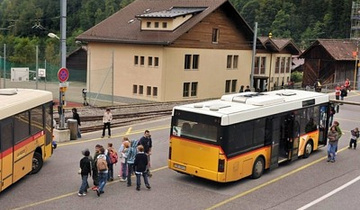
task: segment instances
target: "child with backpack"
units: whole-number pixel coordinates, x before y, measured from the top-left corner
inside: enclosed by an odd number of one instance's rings
[[[354,144],[354,149],[356,149],[357,144],[357,140],[359,137],[359,129],[356,127],[355,129],[351,130],[351,137],[349,147],[349,149],[351,149],[353,144]]]
[[[98,172],[99,186],[97,190],[96,190],[98,198],[99,197],[101,196],[99,195],[104,193],[104,187],[105,187],[108,175],[108,165],[110,164],[110,160],[108,156],[106,154],[105,156],[105,151],[104,147],[101,147],[99,151],[100,154],[97,157],[96,161],[96,165]]]
[[[108,143],[107,155],[109,156],[110,162],[109,166],[107,167],[109,168],[108,175],[108,181],[112,181],[114,180],[113,177],[113,169],[114,163],[115,165],[118,161],[118,155],[116,151],[113,147],[113,144],[112,143]]]

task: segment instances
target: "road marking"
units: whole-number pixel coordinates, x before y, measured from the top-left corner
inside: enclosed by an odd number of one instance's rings
[[[289,172],[279,177],[262,184],[255,187],[249,190],[234,196],[230,198],[216,204],[206,209],[207,210],[209,210],[217,208],[230,202],[234,200],[242,197],[248,194],[265,187],[271,184],[279,181],[289,176],[305,169],[317,163],[326,159],[327,159],[327,155],[323,157],[318,159],[308,164]],[[343,151],[347,150],[348,147],[347,146],[338,151],[338,153]]]
[[[71,196],[75,195],[79,192],[77,191],[75,192],[73,192],[61,195],[56,197],[50,198],[45,200],[32,203],[19,207],[12,209],[13,210],[19,210],[27,208],[36,206],[53,201],[57,200]],[[167,168],[168,168],[168,166],[164,166],[150,171],[155,172],[163,170]],[[106,186],[114,184],[120,181],[121,180],[117,180],[112,182],[107,182]]]
[[[332,191],[317,199],[300,208],[296,209],[299,210],[304,210],[320,202],[337,193],[347,187],[351,185],[359,180],[360,180],[360,176],[358,176],[358,177],[337,188]]]
[[[103,140],[103,138],[93,138],[95,139],[82,140],[72,141],[64,143],[58,143],[57,147],[67,146],[76,144],[80,144],[82,143],[96,141]],[[120,137],[126,135],[141,134],[145,131],[141,130],[136,130],[130,133],[127,133],[127,132],[112,136],[112,138]],[[167,129],[170,129],[170,126],[168,125],[164,126],[162,126],[158,127],[150,128],[147,130],[155,131]]]
[[[125,134],[125,135],[129,135],[131,133],[132,127],[129,127],[126,133]]]

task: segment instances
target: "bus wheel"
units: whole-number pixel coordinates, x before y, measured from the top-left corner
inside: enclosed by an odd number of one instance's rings
[[[303,156],[304,158],[308,158],[309,157],[313,150],[313,145],[311,141],[308,141],[306,145],[304,150],[304,154]]]
[[[257,179],[257,178],[261,177],[264,171],[264,159],[262,157],[258,157],[254,163],[253,167],[252,176],[253,179]]]
[[[35,151],[32,161],[32,171],[29,173],[33,174],[37,174],[35,173],[39,172],[43,165],[43,161],[42,156],[40,153],[36,152]]]

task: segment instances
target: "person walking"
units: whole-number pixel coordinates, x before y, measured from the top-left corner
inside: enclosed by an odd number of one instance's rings
[[[147,155],[148,159],[147,172],[149,177],[153,176],[152,175],[150,171],[151,163],[150,164],[150,159],[152,147],[152,142],[151,135],[149,130],[145,130],[144,135],[139,141],[138,145],[142,145],[144,149],[144,153]]]
[[[347,78],[344,85],[346,90],[350,92],[351,91],[350,84],[350,80]]]
[[[246,86],[246,90],[245,88],[244,92],[251,92],[251,90],[249,86]]]
[[[112,137],[111,136],[111,127],[110,129],[111,122],[113,118],[112,114],[109,108],[107,108],[103,116],[103,130],[101,138],[103,138],[105,135],[105,130],[107,127],[108,131],[108,138]]]
[[[341,91],[340,95],[340,99],[343,100],[345,99],[343,98],[347,96],[347,91],[345,87],[343,86],[341,86],[341,88],[340,93]]]
[[[144,152],[144,147],[141,145],[140,145],[136,148],[138,148],[138,152],[135,157],[134,164],[135,173],[136,177],[136,190],[139,191],[140,191],[141,181],[141,176],[143,176],[144,182],[147,189],[149,189],[151,188],[149,183],[148,180],[148,171],[147,173],[148,158],[146,154]]]
[[[337,152],[338,142],[342,135],[342,131],[340,127],[339,126],[339,122],[338,121],[334,121],[333,126],[335,126],[335,128],[338,134],[338,141],[336,143],[336,147],[335,152],[337,155]]]
[[[128,149],[126,154],[127,158],[127,170],[128,168],[127,175],[127,187],[130,187],[132,185],[131,178],[132,173],[133,175],[134,169],[134,163],[137,152],[137,148],[138,142],[137,140],[133,140],[130,142],[130,146],[129,149]]]
[[[97,158],[100,153],[100,149],[102,146],[98,144],[95,147],[95,152],[94,157],[92,163],[92,170],[93,174],[92,175],[94,187],[93,185],[92,190],[96,191],[98,188],[99,184],[99,180],[97,167],[96,162]]]
[[[88,175],[92,176],[91,175],[91,164],[90,151],[87,149],[83,151],[83,153],[84,157],[80,160],[80,167],[81,173],[80,171],[82,182],[78,194],[79,197],[86,196],[87,190],[89,186],[88,181]]]
[[[104,147],[101,147],[99,151],[100,154],[98,156],[96,160],[96,164],[98,172],[99,180],[99,186],[97,190],[96,190],[98,198],[99,197],[101,196],[99,195],[104,193],[104,189],[107,181],[108,175],[108,166],[110,161],[107,155],[105,155],[105,151]]]
[[[352,147],[352,145],[354,145],[354,149],[356,150],[357,142],[358,137],[359,139],[359,129],[356,127],[355,129],[351,130],[351,137],[349,145],[349,149],[353,148]]]
[[[328,158],[327,162],[331,162],[334,163],[335,161],[336,153],[336,149],[339,138],[338,132],[336,131],[336,127],[334,126],[332,126],[328,134],[329,145],[328,146]]]
[[[73,115],[73,119],[77,120],[77,125],[78,123],[77,130],[77,137],[80,138],[81,138],[81,133],[80,128],[81,124],[80,117],[78,113],[76,108],[73,108],[72,111]]]

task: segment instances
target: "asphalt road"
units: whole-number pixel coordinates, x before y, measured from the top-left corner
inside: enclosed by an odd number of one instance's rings
[[[113,137],[109,139],[100,139],[100,132],[97,132],[83,135],[83,139],[60,144],[51,159],[45,163],[39,174],[27,176],[0,194],[0,209],[105,209],[189,209],[277,209],[299,209],[308,205],[309,209],[360,209],[360,201],[358,197],[360,184],[359,180],[360,145],[358,150],[349,150],[347,147],[350,137],[349,131],[355,127],[360,127],[359,116],[360,107],[348,105],[342,105],[339,113],[335,115],[335,120],[339,121],[344,134],[339,143],[338,159],[335,163],[326,163],[326,149],[322,148],[306,159],[301,159],[267,172],[259,179],[253,180],[249,178],[232,183],[220,184],[202,179],[180,174],[167,169],[169,127],[170,119],[168,118],[128,127],[113,129]],[[136,191],[135,186],[126,188],[126,184],[117,180],[105,186],[105,193],[99,199],[94,192],[90,192],[84,197],[78,197],[77,192],[81,182],[80,177],[77,173],[79,166],[79,161],[82,157],[81,150],[88,148],[93,152],[95,144],[106,144],[112,141],[117,149],[120,145],[120,138],[125,135],[132,139],[141,137],[145,129],[150,129],[153,140],[153,152],[152,159],[153,177],[149,180],[152,187],[149,191],[143,185],[140,192]],[[360,95],[352,92],[346,100],[360,101]],[[119,166],[115,166],[115,171],[119,171]]]

